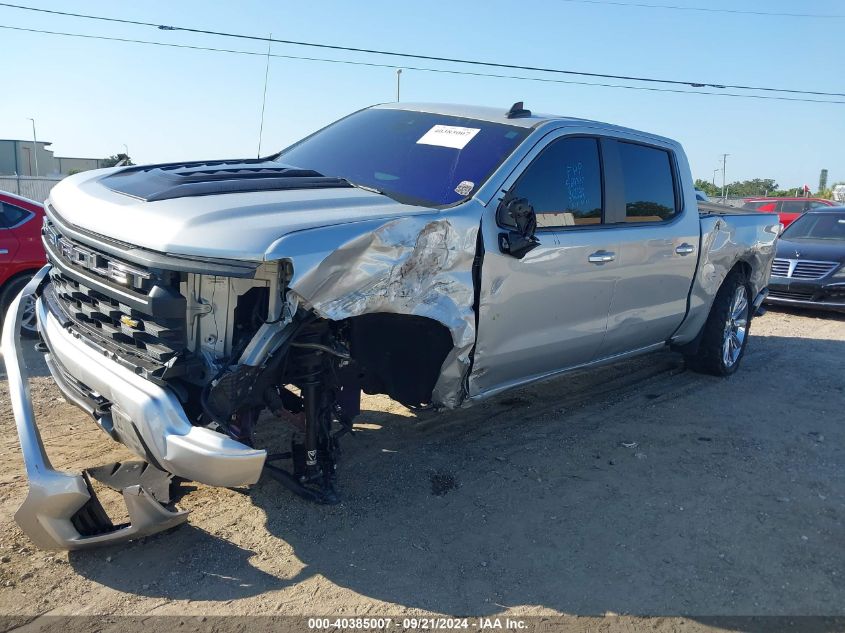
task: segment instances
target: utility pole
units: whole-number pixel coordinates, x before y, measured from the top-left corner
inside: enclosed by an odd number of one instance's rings
[[[714,187],[714,189],[716,185],[715,184],[716,174],[720,171],[719,168],[713,169],[712,184]]]
[[[397,80],[396,87],[396,102],[398,103],[400,100],[400,82],[402,70],[403,69],[399,68],[396,71]]]
[[[35,169],[35,176],[38,177],[39,173],[38,165],[37,152],[37,142],[35,122],[34,118],[28,118],[32,122],[33,138],[33,153]]]
[[[726,153],[722,155],[722,195],[723,203],[726,202],[727,189],[726,180],[726,159],[731,154]]]

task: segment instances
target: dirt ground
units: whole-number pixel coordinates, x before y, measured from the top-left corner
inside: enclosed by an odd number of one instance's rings
[[[713,615],[844,615],[845,607],[845,316],[773,310],[754,321],[748,353],[734,378],[719,379],[686,372],[679,356],[666,352],[523,389],[466,410],[419,416],[383,397],[365,397],[357,438],[346,438],[340,476],[342,505],[315,506],[296,498],[271,479],[241,491],[191,485],[178,506],[191,511],[188,525],[126,546],[72,554],[36,551],[11,518],[27,491],[5,380],[0,385],[0,613],[6,615],[75,614],[196,615],[251,614],[361,615],[427,613],[473,615],[575,614],[692,615],[702,624]],[[41,429],[54,466],[73,471],[131,456],[105,436],[82,412],[64,402],[38,362],[32,388]],[[265,437],[273,439],[273,420],[263,426]]]

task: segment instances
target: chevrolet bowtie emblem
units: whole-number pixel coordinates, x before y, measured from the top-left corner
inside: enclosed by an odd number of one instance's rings
[[[137,328],[139,324],[139,321],[132,318],[126,315],[121,315],[120,322],[124,325],[130,328]]]

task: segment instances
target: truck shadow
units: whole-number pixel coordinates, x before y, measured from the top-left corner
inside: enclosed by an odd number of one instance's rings
[[[362,412],[359,437],[344,442],[345,458],[339,479],[344,503],[331,507],[310,505],[266,477],[248,492],[269,535],[251,551],[193,527],[183,528],[115,553],[111,564],[92,552],[70,557],[78,573],[111,587],[170,599],[231,600],[296,587],[308,579],[309,612],[335,611],[321,605],[321,593],[353,592],[344,604],[380,601],[404,608],[476,616],[500,613],[510,606],[537,606],[579,615],[836,614],[845,602],[845,555],[837,544],[845,514],[837,497],[845,461],[845,426],[827,398],[807,398],[807,392],[845,396],[836,363],[845,356],[845,342],[763,336],[754,338],[742,370],[728,381],[686,372],[677,356],[662,353],[531,387],[466,410],[416,416],[382,411]],[[291,548],[297,564],[269,574],[254,567],[252,556],[277,556],[280,544]],[[764,619],[758,624],[741,619],[743,630],[769,630],[773,623]],[[244,529],[254,530],[255,519],[244,518]],[[789,371],[790,381],[770,380]],[[719,617],[699,620],[725,626]]]

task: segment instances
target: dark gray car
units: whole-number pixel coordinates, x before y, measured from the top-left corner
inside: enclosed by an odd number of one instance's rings
[[[845,207],[833,207],[822,211],[809,211],[787,227],[778,242],[776,256],[773,263],[767,303],[780,305],[797,306],[845,312]]]

